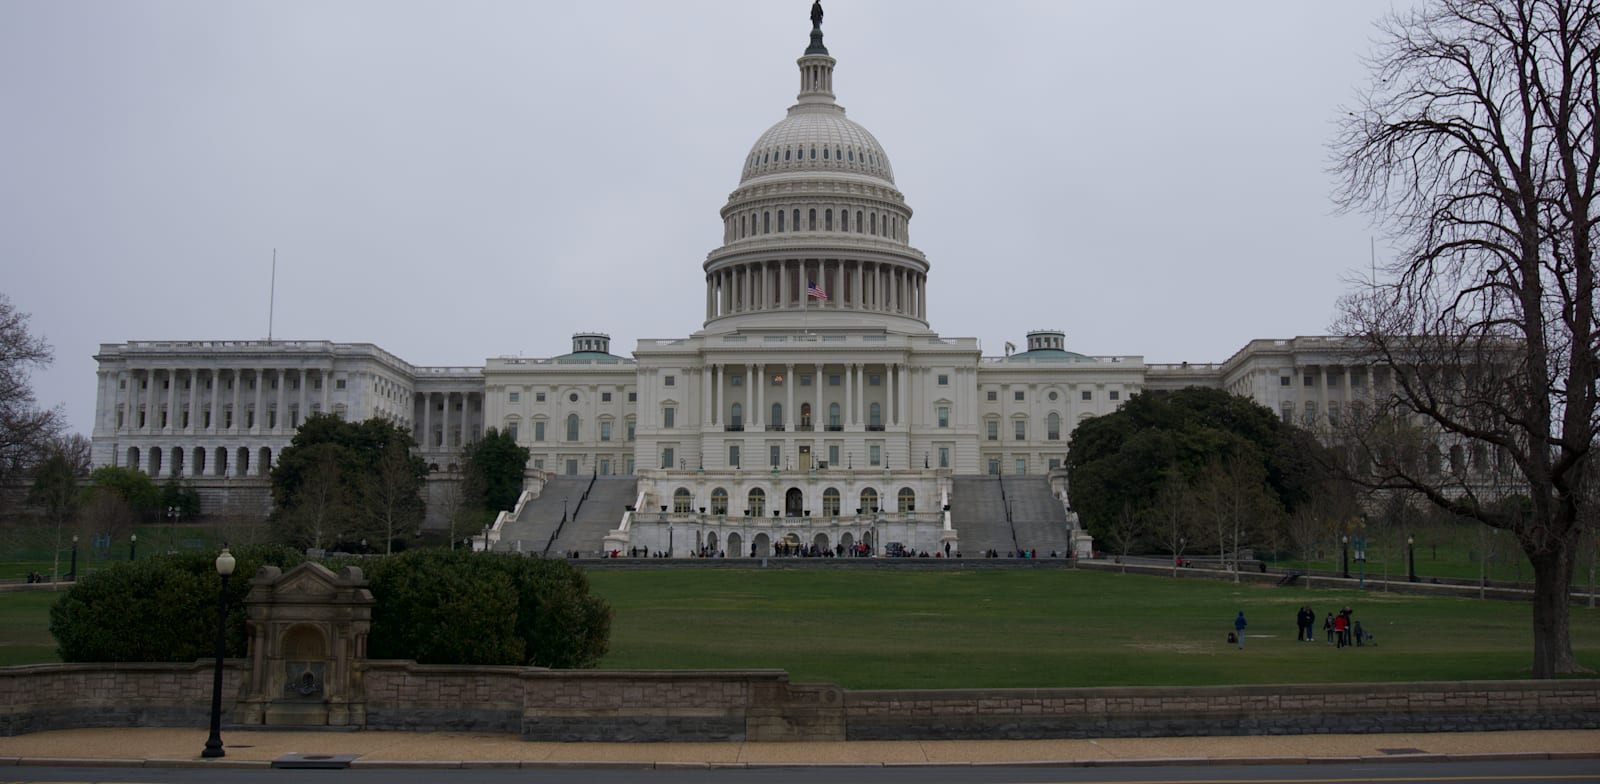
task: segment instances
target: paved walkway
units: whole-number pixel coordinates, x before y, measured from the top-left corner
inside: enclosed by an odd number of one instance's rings
[[[226,757],[216,760],[199,759],[208,732],[200,729],[135,728],[66,730],[0,738],[0,765],[171,766],[222,765],[262,768],[287,755],[352,755],[354,767],[758,767],[812,765],[884,766],[905,765],[1041,765],[1097,766],[1186,763],[1331,763],[1364,759],[1519,759],[1563,757],[1600,759],[1600,730],[1568,731],[1134,739],[1003,741],[917,741],[806,743],[530,743],[508,734],[456,733],[249,731],[225,731]]]

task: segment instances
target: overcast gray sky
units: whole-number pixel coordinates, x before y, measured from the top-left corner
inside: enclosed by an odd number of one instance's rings
[[[256,339],[267,336],[272,252],[279,252],[272,337],[374,343],[417,365],[480,365],[487,356],[563,354],[574,331],[605,330],[624,354],[641,338],[683,337],[701,327],[704,297],[700,263],[722,238],[719,214],[750,146],[794,101],[797,59],[808,42],[810,0],[331,2],[99,2],[0,0],[0,287],[55,349],[55,364],[32,379],[42,405],[63,404],[75,431],[91,431],[98,344],[131,340]],[[1143,355],[1148,362],[1221,362],[1251,339],[1325,333],[1347,275],[1367,268],[1372,231],[1365,217],[1335,215],[1326,155],[1333,122],[1364,81],[1375,19],[1406,0],[1141,2],[832,0],[824,26],[840,103],[884,145],[914,215],[910,238],[930,258],[929,321],[943,336],[979,338],[987,355],[1036,328],[1061,328],[1079,353]]]

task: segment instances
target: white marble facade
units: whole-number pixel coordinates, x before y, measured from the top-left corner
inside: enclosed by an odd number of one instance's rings
[[[909,241],[912,216],[882,145],[833,101],[834,62],[814,27],[810,46],[797,62],[801,79],[796,104],[747,151],[740,182],[720,211],[725,240],[700,265],[706,287],[704,328],[688,337],[640,340],[629,358],[612,353],[608,335],[578,332],[571,353],[543,359],[491,358],[478,367],[416,367],[371,344],[315,341],[206,341],[105,343],[99,351],[99,390],[93,439],[95,464],[133,466],[159,477],[219,478],[263,475],[306,415],[327,411],[352,419],[383,415],[414,431],[425,461],[448,474],[464,445],[492,426],[511,433],[532,452],[529,469],[551,475],[632,475],[639,480],[640,509],[668,518],[713,509],[744,520],[735,535],[748,541],[752,524],[776,530],[799,521],[832,519],[835,543],[861,536],[849,526],[888,514],[900,540],[931,551],[947,540],[940,515],[954,474],[1045,474],[1064,462],[1069,436],[1078,421],[1109,412],[1140,390],[1205,385],[1248,395],[1294,422],[1322,422],[1370,391],[1369,371],[1332,337],[1253,341],[1222,364],[1146,365],[1140,356],[1090,356],[1072,352],[1062,331],[1027,332],[1025,350],[985,357],[974,338],[945,338],[931,330],[927,301],[932,265]]]

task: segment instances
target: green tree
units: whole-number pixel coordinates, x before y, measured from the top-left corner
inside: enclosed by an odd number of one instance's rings
[[[1172,392],[1147,392],[1135,395],[1114,413],[1083,421],[1073,432],[1067,463],[1072,505],[1097,539],[1107,536],[1123,506],[1144,510],[1170,480],[1189,485],[1211,461],[1238,458],[1260,465],[1271,499],[1290,509],[1307,497],[1319,474],[1318,463],[1304,454],[1318,449],[1310,435],[1284,423],[1271,411],[1246,398],[1214,389],[1192,387]]]
[[[585,574],[564,561],[503,554],[421,549],[366,563],[375,601],[368,649],[374,658],[399,658],[439,664],[531,665],[561,668],[594,667],[608,648],[611,611],[603,599],[591,595]]]
[[[41,511],[52,532],[54,557],[52,569],[52,582],[58,582],[60,577],[60,554],[67,537],[71,535],[83,505],[84,495],[79,483],[88,476],[88,456],[84,439],[77,435],[54,442],[46,448],[46,457],[34,470],[34,480],[29,492],[29,502]]]
[[[1506,490],[1502,482],[1477,483],[1485,471],[1431,472],[1403,459],[1374,461],[1359,477],[1377,490],[1406,490],[1446,510],[1512,535],[1534,569],[1532,672],[1541,679],[1582,670],[1572,652],[1569,599],[1576,554],[1598,494],[1582,467],[1600,439],[1600,337],[1593,242],[1600,175],[1600,15],[1593,0],[1436,0],[1390,15],[1380,25],[1370,85],[1344,117],[1333,149],[1343,208],[1367,212],[1403,244],[1397,258],[1344,302],[1336,329],[1367,346],[1372,361],[1392,382],[1380,404],[1472,453],[1481,449],[1497,471],[1517,478],[1532,502],[1527,514],[1511,514],[1486,501]]]
[[[514,507],[523,490],[524,474],[530,455],[530,449],[518,445],[510,433],[502,433],[491,427],[481,439],[470,445],[465,451],[463,474],[464,487],[475,492],[481,487],[481,497],[467,497],[468,503],[477,502],[480,509],[494,512],[510,510]]]
[[[271,475],[275,507],[273,517],[274,526],[285,543],[308,544],[308,515],[335,529],[317,529],[349,543],[364,538],[385,540],[387,549],[409,532],[421,517],[423,484],[427,470],[425,463],[411,451],[415,445],[408,430],[382,417],[350,423],[334,415],[314,414],[303,422],[289,446],[282,451]],[[337,493],[326,487],[325,481],[331,471],[339,477]],[[301,498],[309,491],[315,498]]]
[[[221,583],[214,566],[216,553],[195,551],[114,562],[82,577],[50,610],[50,631],[58,643],[58,654],[65,662],[187,662],[210,657],[214,652],[218,594]],[[249,590],[248,581],[262,565],[274,565],[286,569],[299,564],[304,558],[288,548],[259,546],[234,549],[237,569],[229,582],[226,627],[226,654],[234,658],[246,654],[246,611],[243,601]]]
[[[156,514],[162,507],[162,491],[148,475],[136,469],[119,466],[104,466],[94,469],[89,476],[94,492],[112,494],[135,514],[142,517]]]

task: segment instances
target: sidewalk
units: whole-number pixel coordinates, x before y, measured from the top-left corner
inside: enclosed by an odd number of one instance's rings
[[[625,767],[718,767],[960,765],[1022,765],[1113,766],[1188,764],[1311,764],[1358,761],[1365,758],[1441,760],[1600,758],[1600,730],[1406,734],[1009,741],[916,741],[804,743],[530,743],[507,734],[373,732],[225,731],[226,757],[204,761],[198,756],[208,735],[205,729],[136,728],[66,730],[0,738],[0,767],[19,765],[154,767],[217,765],[265,768],[286,755],[341,755],[354,767]]]

